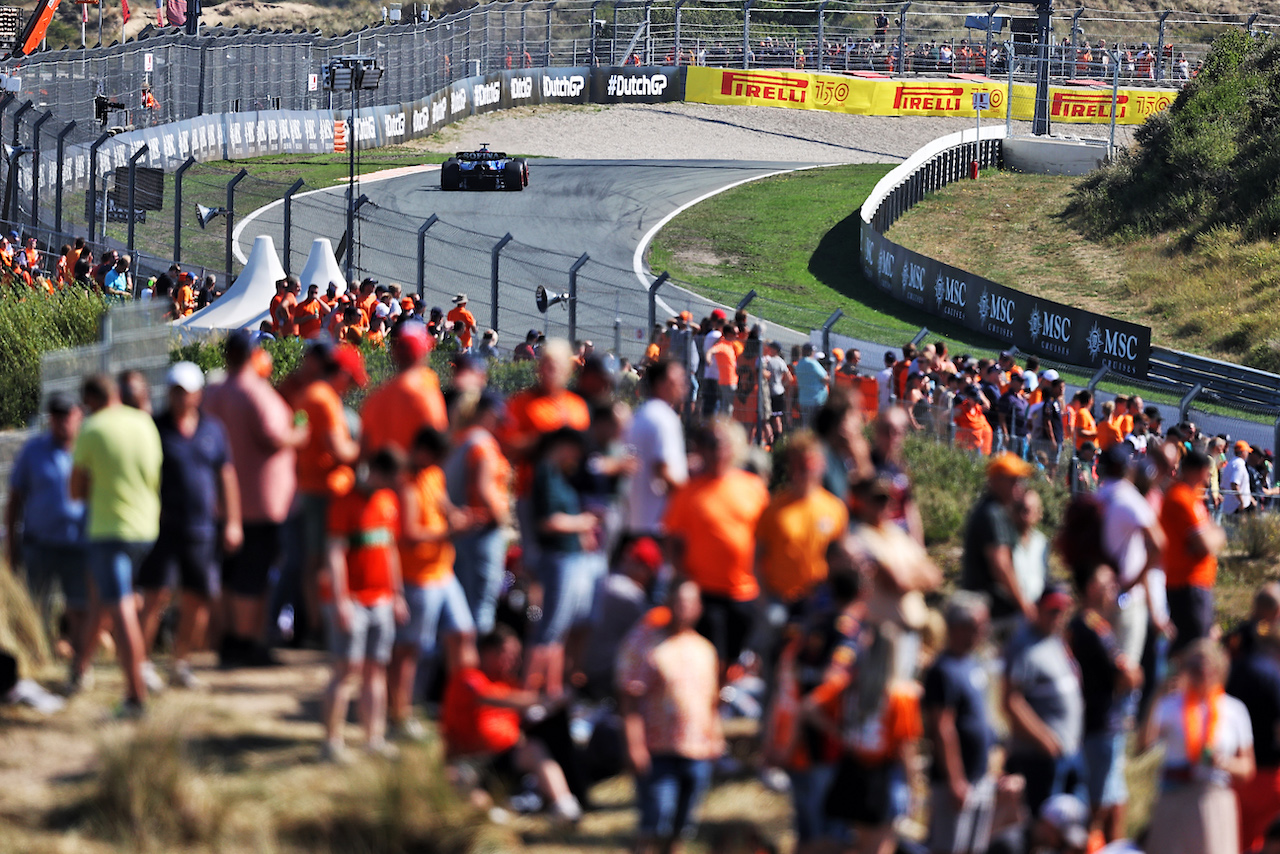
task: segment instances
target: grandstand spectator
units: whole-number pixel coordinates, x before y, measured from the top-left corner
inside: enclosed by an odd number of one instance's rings
[[[109,613],[114,628],[117,652],[126,685],[121,714],[133,718],[144,713],[148,687],[143,680],[143,664],[147,657],[133,593],[133,578],[158,535],[160,511],[161,442],[154,423],[147,413],[121,404],[117,385],[106,375],[97,375],[85,380],[81,397],[91,413],[74,443],[70,497],[86,501],[89,574],[96,594],[72,670],[72,686],[81,685],[96,648],[100,613]]]
[[[130,271],[130,256],[124,255],[115,260],[111,269],[104,273],[103,282],[104,289],[108,295],[119,296],[133,295],[133,280]]]
[[[619,566],[599,581],[594,594],[594,610],[581,668],[586,680],[584,690],[588,698],[598,699],[614,696],[615,666],[624,639],[650,609],[650,592],[664,561],[661,547],[653,537],[641,536],[631,541],[623,550]]]
[[[404,324],[389,345],[391,361],[396,371],[395,375],[368,393],[361,408],[362,440],[362,454],[367,457],[386,447],[394,447],[406,455],[422,427],[430,427],[442,433],[448,432],[448,415],[437,375],[425,362],[433,344],[422,324]]]
[[[67,395],[57,392],[47,399],[48,427],[24,443],[15,460],[10,477],[5,519],[6,542],[10,569],[23,576],[27,589],[48,627],[53,625],[52,597],[56,583],[62,594],[67,636],[74,651],[82,643],[89,600],[86,559],[84,502],[70,498],[69,483],[72,470],[72,452],[83,420],[82,409]]]
[[[341,399],[354,386],[363,387],[367,381],[362,355],[350,345],[340,344],[332,348],[326,345],[311,348],[317,363],[314,378],[298,390],[292,404],[299,420],[307,425],[307,439],[297,450],[297,480],[300,535],[300,552],[303,558],[302,590],[308,600],[303,625],[312,626],[319,613],[314,597],[325,555],[326,525],[331,501],[349,492],[354,484],[354,473],[351,467],[359,457],[359,445],[352,436]]]
[[[342,764],[349,762],[344,735],[350,690],[348,683],[352,674],[360,674],[359,720],[364,731],[366,751],[384,756],[394,753],[385,740],[387,705],[386,667],[390,661],[396,626],[408,620],[397,547],[401,515],[397,496],[403,469],[403,455],[393,448],[377,452],[368,462],[368,474],[345,493],[335,499],[327,512],[327,574],[319,576],[319,595],[324,607],[334,671],[324,698],[325,759]]]
[[[987,705],[988,678],[984,663],[975,655],[988,627],[988,611],[980,595],[961,591],[952,596],[946,607],[946,647],[925,675],[922,705],[926,733],[933,742],[932,760],[929,767],[930,803],[928,850],[934,854],[951,854],[958,851],[986,851],[994,806],[994,782],[989,771],[989,751],[995,740]]]
[[[1186,647],[1181,666],[1183,677],[1178,688],[1158,701],[1140,744],[1145,749],[1158,738],[1164,746],[1160,792],[1153,809],[1146,844],[1147,851],[1177,854],[1226,854],[1241,851],[1238,805],[1232,786],[1252,779],[1255,768],[1253,732],[1248,710],[1239,700],[1224,693],[1223,686],[1227,671],[1226,657],[1214,642],[1202,637]]]
[[[536,360],[537,356],[534,347],[539,335],[538,331],[532,329],[525,335],[525,340],[514,348],[512,358],[513,362],[532,361]]]
[[[1065,384],[1056,370],[1044,371],[1040,378],[1043,399],[1038,426],[1033,424],[1031,439],[1031,449],[1033,453],[1044,453],[1049,460],[1046,473],[1050,480],[1056,477],[1058,463],[1065,436],[1063,393]]]
[[[446,320],[455,330],[461,350],[465,352],[470,351],[474,337],[478,330],[475,317],[467,308],[468,299],[465,293],[458,293],[453,298],[454,308],[449,311]],[[458,331],[457,324],[462,323],[462,328]]]
[[[1166,491],[1160,515],[1160,522],[1166,542],[1163,565],[1167,579],[1167,590],[1170,618],[1177,631],[1169,652],[1171,656],[1194,641],[1209,636],[1214,623],[1214,588],[1217,572],[1217,554],[1224,547],[1226,539],[1223,530],[1211,520],[1204,503],[1204,491],[1212,464],[1206,455],[1198,451],[1190,451],[1183,456],[1176,480]]]
[[[875,476],[889,485],[890,499],[887,506],[888,518],[910,535],[920,545],[924,544],[923,524],[919,507],[913,494],[912,484],[903,455],[907,430],[907,419],[901,408],[892,407],[878,416],[873,427],[872,443],[869,449],[869,461],[873,467]],[[851,472],[859,479],[864,479],[872,473],[868,469],[855,470]]]
[[[294,316],[297,300],[293,288],[296,282],[300,289],[300,282],[292,275],[276,282],[276,293],[270,302],[269,311],[269,318],[271,322],[271,331],[278,338],[286,338],[295,334],[295,323]]]
[[[1072,598],[1064,588],[1050,584],[1036,603],[1035,615],[1016,632],[1003,653],[1006,664],[1003,701],[1011,732],[1005,771],[1025,777],[1024,800],[1033,815],[1049,797],[1064,792],[1084,796],[1087,776],[1081,749],[1084,713],[1084,702],[1077,668],[1062,636],[1072,608]]]
[[[795,368],[796,396],[802,426],[811,427],[817,410],[827,401],[830,379],[812,344],[806,343],[801,348],[801,359]]]
[[[308,286],[306,298],[297,304],[293,311],[293,323],[299,337],[308,340],[313,338],[321,333],[323,316],[328,313],[328,308],[319,296],[319,286],[314,283]]]
[[[991,600],[990,615],[1000,634],[1006,639],[1016,626],[1020,615],[1034,621],[1038,615],[1035,605],[1020,588],[1012,561],[1012,549],[1018,538],[1011,516],[1012,507],[1026,488],[1025,478],[1033,472],[1032,466],[1014,455],[1004,452],[992,458],[987,467],[987,489],[970,514],[965,531],[960,585],[964,589],[988,594]]]
[[[163,452],[160,487],[161,509],[158,539],[139,569],[137,584],[144,593],[142,619],[143,637],[149,650],[154,644],[163,610],[167,607],[174,587],[179,588],[179,611],[170,676],[172,685],[189,689],[205,687],[192,671],[189,655],[202,647],[209,625],[211,607],[221,593],[220,554],[236,553],[243,544],[240,492],[223,423],[200,409],[205,382],[204,374],[197,365],[187,361],[175,363],[168,372],[168,410],[154,419]]]
[[[1149,598],[1145,579],[1150,569],[1160,565],[1160,555],[1166,541],[1153,507],[1134,485],[1134,468],[1131,461],[1131,447],[1126,441],[1103,454],[1099,469],[1101,484],[1097,495],[1103,506],[1103,549],[1117,575],[1120,596],[1115,626],[1121,648],[1130,661],[1141,661],[1150,619],[1147,605]]]
[[[494,435],[506,418],[506,407],[495,393],[473,389],[461,393],[453,412],[454,446],[444,466],[450,502],[468,514],[470,522],[467,530],[458,532],[454,538],[456,576],[462,584],[475,624],[481,634],[492,632],[504,575],[505,529],[511,522],[510,480],[511,468]]]
[[[712,763],[723,754],[725,745],[719,717],[718,664],[715,647],[694,630],[703,615],[698,584],[685,579],[673,589],[670,622],[659,628],[644,626],[632,631],[620,652],[616,678],[623,717],[628,756],[637,780],[637,800],[640,811],[637,850],[644,852],[673,851],[696,832],[701,803],[711,782]]]
[[[244,539],[240,548],[223,556],[222,573],[225,613],[219,657],[224,666],[268,664],[273,661],[265,651],[268,584],[272,571],[279,567],[284,548],[284,526],[294,500],[297,484],[296,449],[307,442],[309,427],[295,424],[291,407],[256,369],[254,360],[257,349],[251,335],[242,330],[228,336],[223,349],[228,376],[223,383],[208,387],[204,394],[204,411],[224,424],[239,489]]]
[[[686,485],[669,497],[664,520],[670,559],[677,572],[697,583],[702,595],[702,616],[697,628],[713,643],[724,668],[738,661],[755,624],[755,606],[760,590],[753,569],[757,523],[769,501],[768,490],[759,477],[735,467],[744,441],[741,428],[722,418],[696,428],[691,437],[699,466]]]
[[[688,477],[684,430],[675,408],[684,402],[687,392],[684,367],[669,361],[661,361],[647,368],[644,382],[647,400],[637,410],[627,433],[626,444],[634,449],[637,469],[628,486],[625,530],[631,535],[655,535],[661,533],[661,524],[669,495],[684,485]]]
[[[1029,600],[1038,601],[1046,586],[1049,576],[1049,544],[1046,535],[1039,529],[1043,516],[1043,505],[1039,494],[1033,490],[1026,490],[1014,502],[1011,517],[1018,536],[1011,553],[1015,576],[1023,593]]]
[[[1228,649],[1233,655],[1226,691],[1245,705],[1251,721],[1257,770],[1253,779],[1235,785],[1241,812],[1241,842],[1247,852],[1261,849],[1267,828],[1280,808],[1280,742],[1278,738],[1280,721],[1280,626],[1276,623],[1280,612],[1280,591],[1272,581],[1255,594],[1253,614],[1244,627],[1226,640]]]
[[[1222,513],[1226,517],[1251,514],[1255,508],[1255,501],[1251,489],[1247,460],[1252,450],[1247,441],[1239,440],[1234,443],[1232,456],[1222,473],[1220,481],[1220,490],[1223,496]]]

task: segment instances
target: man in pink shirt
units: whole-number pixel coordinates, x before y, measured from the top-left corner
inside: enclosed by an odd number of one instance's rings
[[[257,345],[247,332],[233,332],[225,343],[226,381],[206,389],[203,410],[224,423],[241,492],[244,540],[240,550],[223,558],[223,587],[227,613],[220,657],[223,666],[260,666],[274,663],[265,646],[267,592],[270,573],[282,556],[282,530],[293,502],[296,487],[295,450],[305,438],[305,428],[296,427],[291,408],[267,380],[258,374],[252,357]]]
[[[725,751],[719,713],[719,667],[714,646],[694,630],[701,615],[701,593],[696,583],[685,580],[674,589],[669,623],[656,627],[648,618],[629,634],[619,655],[616,674],[628,754],[637,779],[637,796],[640,812],[638,852],[676,852],[696,832],[698,810],[711,781],[712,765]]]

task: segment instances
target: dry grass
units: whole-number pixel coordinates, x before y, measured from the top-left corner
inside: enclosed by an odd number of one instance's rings
[[[0,648],[15,656],[18,661],[20,675],[30,675],[50,661],[50,649],[42,618],[27,592],[25,584],[6,565],[0,566]]]

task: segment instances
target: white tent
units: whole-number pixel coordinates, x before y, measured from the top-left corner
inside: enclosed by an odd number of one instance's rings
[[[276,283],[286,276],[270,236],[260,235],[255,238],[252,250],[243,269],[233,285],[213,304],[175,323],[179,327],[191,330],[229,330],[245,328],[256,329],[262,321],[268,319],[270,302],[276,293]]]
[[[321,296],[325,295],[331,282],[337,284],[337,294],[341,295],[347,291],[346,279],[336,260],[330,240],[326,238],[316,238],[313,242],[309,255],[300,277],[302,297],[306,295],[309,286],[313,284],[317,285]]]

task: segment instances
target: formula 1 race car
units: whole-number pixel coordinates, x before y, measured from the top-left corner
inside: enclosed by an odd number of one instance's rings
[[[479,151],[458,152],[443,164],[441,172],[441,190],[477,189],[496,189],[520,192],[528,183],[528,169],[526,161],[520,158],[509,158],[506,153],[489,151],[488,144],[482,144]]]

